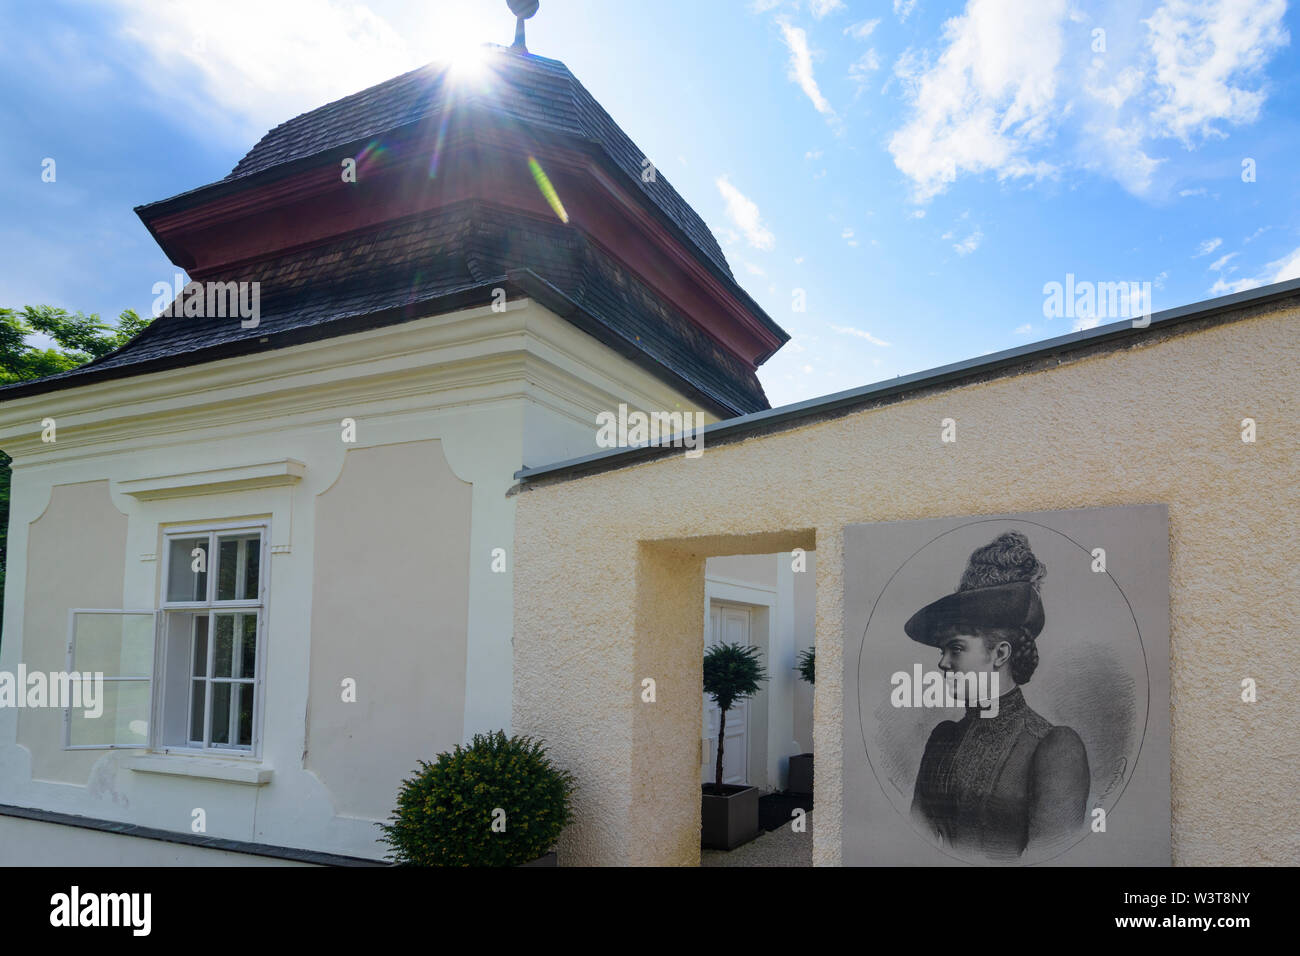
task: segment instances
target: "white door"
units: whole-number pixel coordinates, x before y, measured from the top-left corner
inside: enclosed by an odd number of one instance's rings
[[[748,714],[750,699],[734,702],[726,716],[723,755],[723,784],[746,784],[748,771]],[[751,644],[751,611],[747,607],[711,601],[709,631],[706,637],[706,647],[721,643]],[[716,778],[717,744],[720,714],[717,704],[705,693],[703,726],[704,744],[702,751],[704,758],[701,773],[703,783],[714,783]]]

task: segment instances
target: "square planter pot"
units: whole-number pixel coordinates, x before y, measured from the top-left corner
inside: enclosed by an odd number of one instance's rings
[[[813,793],[813,753],[806,753],[798,755],[792,755],[789,759],[788,783],[787,790],[792,793],[809,794]]]
[[[756,787],[724,785],[721,794],[715,793],[713,785],[704,785],[702,796],[702,811],[701,844],[702,848],[730,850],[759,836],[759,791]]]

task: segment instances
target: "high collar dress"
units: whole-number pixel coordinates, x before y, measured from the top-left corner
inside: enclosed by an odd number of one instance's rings
[[[927,743],[917,777],[911,811],[914,820],[942,845],[965,855],[976,855],[998,862],[1014,862],[1029,848],[1057,843],[1084,828],[1090,783],[1087,755],[1079,735],[1068,727],[1054,726],[1026,704],[1019,686],[1001,696],[996,717],[981,716],[979,708],[969,708],[961,721],[944,721],[934,728]]]

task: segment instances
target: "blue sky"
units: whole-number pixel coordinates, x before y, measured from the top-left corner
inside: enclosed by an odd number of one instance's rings
[[[1295,14],[1282,0],[969,0],[658,0],[654,5],[592,0],[545,0],[527,29],[532,52],[563,60],[715,231],[739,281],[794,338],[759,374],[775,406],[1059,335],[1112,316],[1044,316],[1046,283],[1149,282],[1156,310],[1300,275],[1300,93]],[[154,285],[175,275],[131,208],[221,179],[265,131],[292,116],[478,42],[511,42],[514,25],[503,0],[344,3],[325,0],[122,0],[74,3],[1,1],[0,13],[0,305],[47,303],[112,317],[127,306],[148,314]],[[41,181],[45,158],[55,159],[55,182]]]

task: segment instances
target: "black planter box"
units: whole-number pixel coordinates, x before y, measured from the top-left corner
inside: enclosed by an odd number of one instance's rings
[[[702,808],[701,844],[702,848],[729,850],[752,840],[759,835],[759,791],[756,787],[724,785],[720,795],[713,785],[703,785]]]
[[[794,793],[813,793],[814,776],[813,771],[813,753],[807,753],[798,755],[792,755],[789,759],[789,766],[787,790]]]

